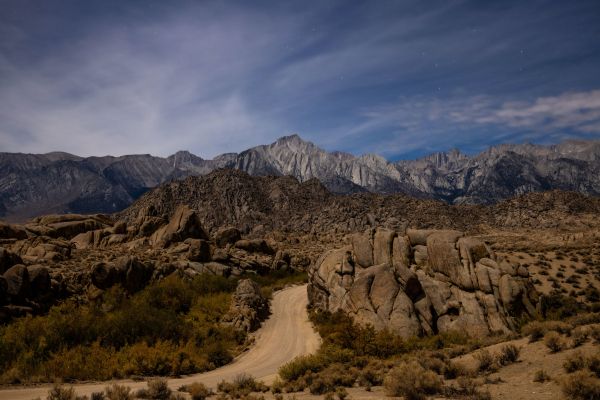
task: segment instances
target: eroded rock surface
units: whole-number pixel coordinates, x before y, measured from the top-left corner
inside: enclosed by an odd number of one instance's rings
[[[260,326],[260,322],[268,316],[269,310],[268,301],[262,296],[259,285],[255,282],[249,279],[244,279],[239,281],[235,292],[233,296],[233,300],[229,311],[224,317],[223,322],[231,324],[234,328],[248,332],[254,331]]]
[[[308,293],[311,304],[320,309],[332,311],[342,310],[350,314],[360,323],[373,325],[377,329],[388,329],[405,337],[417,335],[456,331],[464,332],[472,336],[482,336],[497,332],[509,332],[515,328],[515,320],[523,314],[535,316],[538,296],[527,276],[505,260],[498,258],[484,242],[454,230],[410,230],[401,233],[390,229],[376,228],[353,236],[349,246],[325,252],[310,269]]]

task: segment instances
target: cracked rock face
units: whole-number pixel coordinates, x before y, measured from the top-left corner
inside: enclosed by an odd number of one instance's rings
[[[223,317],[223,321],[237,329],[249,332],[256,330],[260,325],[261,321],[268,317],[269,309],[268,301],[262,296],[259,285],[250,279],[241,279],[238,283],[229,312]]]
[[[408,230],[401,232],[377,227],[353,236],[350,246],[325,252],[310,269],[308,293],[311,305],[322,310],[347,312],[359,323],[373,325],[377,330],[388,329],[404,337],[458,331],[474,336],[483,336],[496,332],[509,332],[514,329],[516,317],[535,315],[538,296],[524,271],[520,271],[505,260],[499,258],[479,239],[464,236],[463,232],[452,230]]]

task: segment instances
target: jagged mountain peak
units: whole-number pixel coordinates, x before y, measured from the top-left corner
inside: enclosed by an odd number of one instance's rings
[[[455,149],[437,153],[415,160],[391,162],[376,154],[366,154],[358,157],[347,153],[325,151],[296,134],[280,137],[271,144],[254,147],[240,153],[226,153],[207,161],[187,151],[180,151],[166,158],[144,155],[92,157],[84,158],[63,153],[52,153],[44,155],[0,153],[0,216],[16,220],[51,212],[113,212],[126,206],[151,188],[166,182],[182,179],[191,175],[205,175],[219,168],[237,169],[251,175],[292,176],[302,183],[316,178],[331,191],[337,193],[354,193],[364,191],[383,193],[404,193],[416,196],[440,199],[450,203],[494,203],[523,193],[553,189],[572,190],[587,194],[600,195],[600,141],[570,141],[550,146],[530,144],[510,144],[493,146],[477,155],[468,156]]]

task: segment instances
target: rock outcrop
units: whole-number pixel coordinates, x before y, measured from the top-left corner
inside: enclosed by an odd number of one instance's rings
[[[267,317],[269,313],[269,308],[268,301],[262,296],[259,285],[255,282],[249,279],[243,279],[238,282],[239,283],[233,296],[232,303],[230,309],[223,319],[223,322],[230,325],[239,330],[250,332],[256,330],[260,325],[261,321]]]
[[[179,242],[188,238],[201,239],[208,239],[208,237],[202,226],[201,222],[196,212],[189,208],[188,206],[182,205],[176,209],[168,224],[158,229],[153,235],[151,241],[157,246],[164,248],[175,242]]]
[[[407,230],[403,232],[379,228],[354,235],[350,246],[325,252],[310,269],[308,292],[311,306],[330,311],[342,310],[353,316],[357,322],[372,325],[377,329],[388,329],[405,337],[455,331],[461,331],[473,336],[483,336],[496,332],[509,332],[516,327],[516,319],[523,315],[535,316],[538,295],[529,281],[526,270],[516,268],[503,259],[497,258],[484,242],[472,237],[466,237],[461,231],[445,230]]]

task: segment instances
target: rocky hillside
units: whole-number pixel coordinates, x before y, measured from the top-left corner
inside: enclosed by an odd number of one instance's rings
[[[571,141],[553,146],[519,145],[504,145],[493,147],[480,154],[470,157],[455,150],[447,153],[438,153],[413,161],[390,162],[377,155],[365,155],[358,157],[346,153],[325,151],[295,135],[284,137],[269,145],[255,147],[238,154],[232,152],[207,161],[184,150],[166,158],[143,155],[94,157],[84,158],[64,153],[30,154],[0,153],[0,218],[17,221],[48,213],[107,213],[122,210],[145,192],[159,184],[188,177],[206,174],[218,168],[237,169],[258,176],[274,176],[291,175],[304,183],[316,177],[333,193],[402,193],[424,198],[432,198],[455,204],[490,204],[525,193],[558,189],[596,195],[600,194],[600,141],[577,142]]]
[[[145,215],[151,215],[165,219],[182,203],[197,211],[203,224],[210,231],[229,224],[238,227],[245,233],[259,235],[269,232],[278,231],[299,234],[316,234],[347,233],[365,229],[371,226],[385,226],[396,230],[407,226],[423,228],[452,228],[471,232],[480,231],[483,226],[506,227],[559,227],[567,231],[581,223],[588,214],[593,221],[600,211],[600,198],[583,195],[579,193],[556,191],[540,193],[531,193],[491,205],[449,205],[442,201],[416,198],[401,194],[358,193],[345,195],[331,193],[316,178],[302,183],[292,177],[255,177],[236,170],[218,170],[201,177],[189,177],[183,180],[169,183],[147,193],[117,216],[131,222]]]

